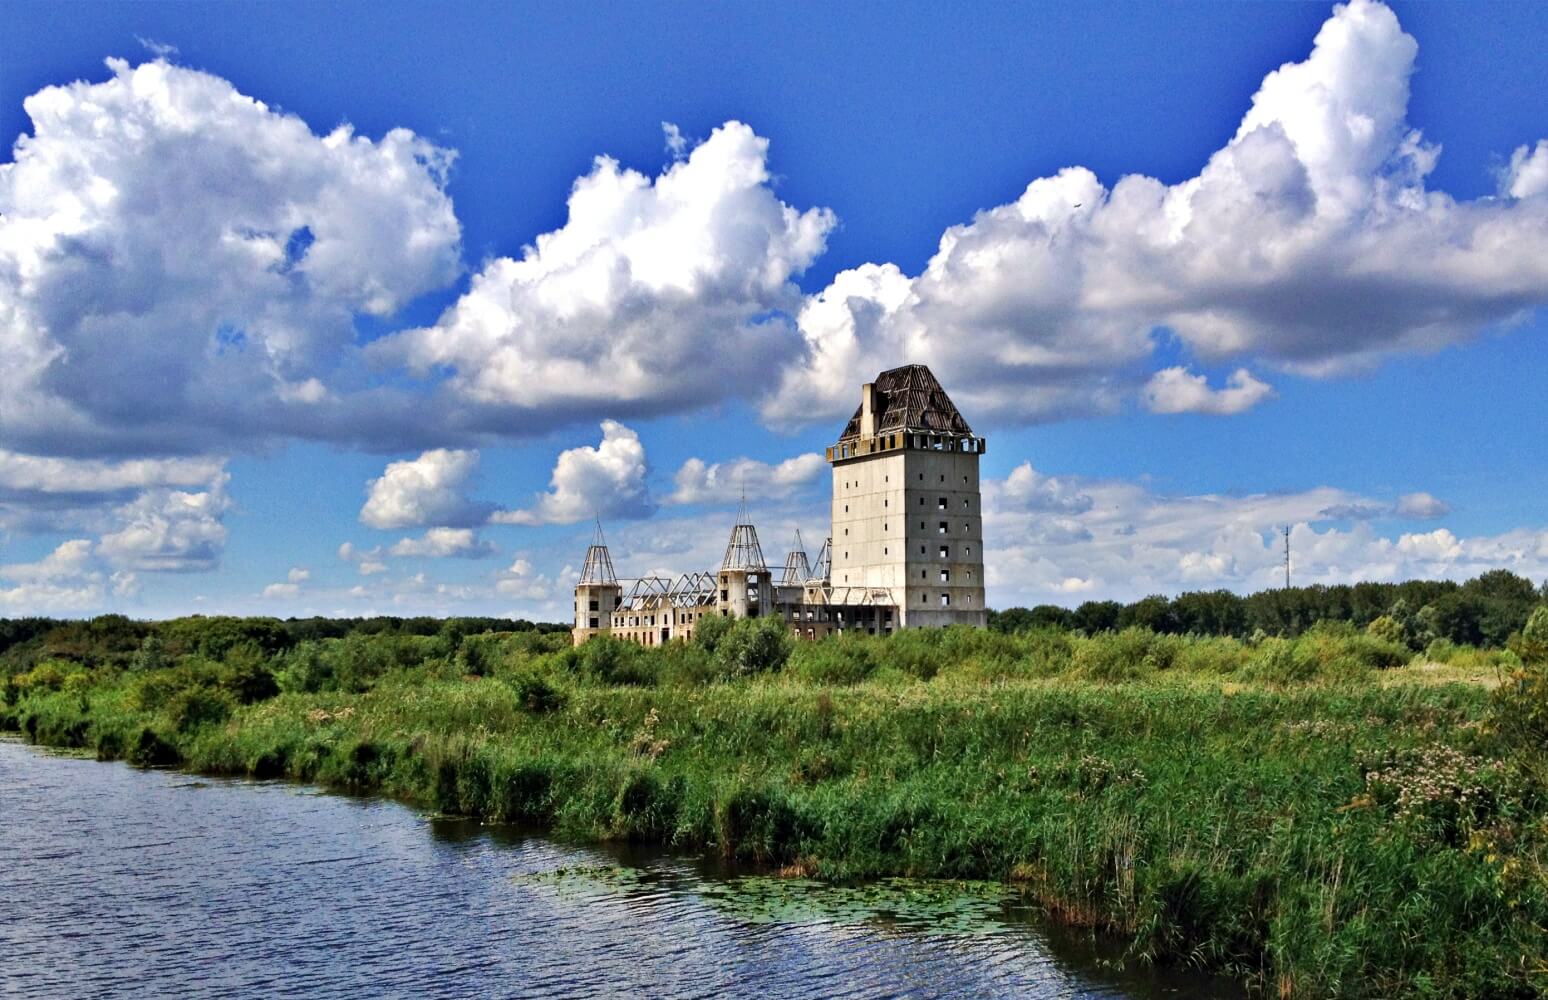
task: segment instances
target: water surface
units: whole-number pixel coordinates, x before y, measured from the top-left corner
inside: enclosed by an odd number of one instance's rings
[[[728,873],[685,859],[559,844],[497,827],[434,819],[397,803],[335,795],[288,783],[210,779],[57,755],[0,739],[0,994],[30,997],[181,996],[606,997],[1017,997],[1125,1000],[1233,995],[1198,978],[1112,972],[1087,946],[1062,943],[998,886],[895,882],[847,888]]]

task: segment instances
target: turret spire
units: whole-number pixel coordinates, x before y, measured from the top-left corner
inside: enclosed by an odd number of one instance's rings
[[[811,569],[799,529],[796,529],[792,547],[785,562],[783,574],[779,583],[783,586],[799,586],[805,584],[811,577]]]
[[[579,585],[616,585],[617,581],[599,517],[596,524],[593,540],[587,551]]]

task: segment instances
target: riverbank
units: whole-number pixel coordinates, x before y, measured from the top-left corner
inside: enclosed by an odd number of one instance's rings
[[[576,840],[632,841],[700,851],[827,879],[896,875],[1011,880],[1060,920],[1123,934],[1135,961],[1181,962],[1231,973],[1273,996],[1536,996],[1548,989],[1548,893],[1542,865],[1548,832],[1541,795],[1508,757],[1491,722],[1493,670],[1473,664],[1362,669],[1338,655],[1273,681],[1260,655],[1226,671],[1193,667],[1178,653],[1159,665],[1153,649],[1112,677],[1084,646],[1051,667],[1033,648],[1052,639],[977,635],[874,645],[867,656],[897,655],[852,684],[833,683],[854,650],[802,653],[783,670],[726,681],[700,677],[684,663],[603,662],[614,652],[563,653],[519,637],[487,640],[480,651],[383,672],[365,691],[289,691],[242,706],[176,672],[103,669],[21,679],[3,720],[40,742],[93,748],[101,756],[213,773],[283,777],[393,796],[452,814],[528,824]],[[938,663],[921,669],[918,652],[935,641]],[[1194,658],[1219,668],[1225,649]]]

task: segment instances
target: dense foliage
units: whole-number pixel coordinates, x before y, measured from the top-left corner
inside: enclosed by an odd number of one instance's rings
[[[1320,622],[1347,622],[1364,629],[1379,618],[1388,618],[1403,628],[1403,641],[1418,652],[1437,639],[1460,645],[1501,647],[1522,627],[1535,606],[1548,599],[1548,581],[1539,589],[1530,580],[1499,569],[1460,584],[1450,581],[1412,581],[1272,589],[1245,596],[1224,590],[1185,593],[1173,598],[1157,594],[1126,605],[1113,601],[1089,601],[1071,610],[1053,604],[991,612],[991,627],[1006,632],[1052,627],[1079,630],[1089,634],[1138,626],[1162,633],[1246,637],[1256,634],[1296,636]]]
[[[692,643],[650,648],[601,639],[574,650],[563,632],[532,627],[489,632],[462,624],[301,632],[269,619],[189,619],[153,626],[117,618],[17,628],[0,656],[0,724],[37,740],[143,764],[296,779],[397,796],[442,811],[534,825],[576,838],[642,840],[836,879],[895,874],[1010,879],[1058,920],[1124,935],[1134,958],[1227,970],[1279,996],[1527,997],[1548,995],[1548,612],[1528,609],[1500,648],[1408,633],[1397,597],[1362,622],[1327,620],[1280,635],[1183,635],[1138,624],[1090,632],[1046,625],[1009,631],[951,629],[792,643],[778,621],[716,621]]]

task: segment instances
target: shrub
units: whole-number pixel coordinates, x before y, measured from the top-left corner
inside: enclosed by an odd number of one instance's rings
[[[845,685],[858,683],[868,678],[878,666],[875,654],[876,644],[861,636],[840,635],[826,637],[816,641],[796,644],[789,661],[788,670],[803,680],[811,683]]]
[[[1251,679],[1272,683],[1293,683],[1311,680],[1317,675],[1319,665],[1309,646],[1304,646],[1297,641],[1280,638],[1269,638],[1262,642],[1247,665],[1245,672]]]
[[[665,783],[648,769],[636,769],[623,781],[614,800],[613,813],[613,825],[615,833],[631,841],[660,842],[671,832],[675,824],[682,794],[681,778]]]
[[[1366,630],[1369,635],[1381,641],[1395,644],[1406,643],[1406,634],[1403,625],[1396,619],[1390,615],[1382,615],[1371,621]]]
[[[712,655],[696,642],[673,642],[659,648],[657,658],[659,665],[658,682],[682,686],[697,686],[710,683],[722,678],[721,670]]]
[[[84,674],[84,670],[80,665],[66,661],[56,660],[48,660],[39,664],[29,671],[15,677],[15,686],[23,693],[42,691],[58,691],[65,687],[66,683],[73,675]]]
[[[234,707],[232,696],[223,690],[200,686],[179,688],[167,701],[164,711],[170,725],[178,732],[189,732],[202,726],[221,723],[230,717]]]
[[[201,659],[189,657],[179,667],[133,674],[128,691],[128,703],[131,708],[148,713],[158,712],[167,706],[178,693],[188,689],[200,687],[218,687],[222,668],[218,665]]]
[[[601,684],[647,686],[655,682],[654,665],[645,649],[631,642],[603,635],[589,640],[576,650],[574,656],[575,665],[582,675]]]
[[[239,704],[253,704],[276,696],[280,689],[274,674],[269,668],[269,660],[255,644],[247,643],[234,647],[228,655],[220,679],[221,688],[230,693]]]
[[[1537,665],[1548,661],[1548,605],[1541,605],[1533,610],[1511,648],[1527,665]]]
[[[1172,661],[1173,668],[1184,672],[1221,675],[1233,673],[1242,667],[1246,659],[1243,645],[1232,638],[1213,638],[1193,637],[1182,646]]]
[[[553,809],[552,792],[554,766],[542,760],[532,760],[517,765],[500,785],[499,810],[506,821],[543,822],[551,818]]]
[[[1424,655],[1427,660],[1434,663],[1447,664],[1451,662],[1462,648],[1448,638],[1437,638],[1430,643],[1426,649]]]
[[[866,643],[879,642],[878,655],[883,665],[920,680],[928,680],[935,676],[945,662],[957,662],[955,657],[949,656],[943,646],[947,629],[901,630],[880,640],[870,640],[856,634],[856,639]]]
[[[783,620],[776,616],[762,618],[738,620],[718,644],[715,651],[716,659],[726,672],[735,675],[746,675],[782,669],[790,656],[793,643],[789,630]]]
[[[1118,632],[1102,633],[1077,643],[1073,660],[1073,668],[1080,676],[1099,681],[1119,681],[1136,679],[1154,667],[1155,661],[1148,657],[1157,637],[1148,628],[1130,627]]]
[[[130,764],[141,767],[162,766],[170,766],[178,764],[181,758],[176,748],[149,727],[144,727],[138,734],[127,755],[127,760]]]
[[[1356,635],[1344,644],[1345,653],[1366,667],[1381,670],[1389,669],[1405,665],[1414,657],[1410,647],[1404,644],[1388,642],[1372,635],[1362,636]]]
[[[153,631],[146,635],[139,648],[130,660],[129,669],[136,671],[147,671],[164,669],[172,664],[166,654],[159,634]]]
[[[1548,608],[1540,607],[1532,613],[1511,651],[1503,655],[1517,661],[1492,695],[1492,711],[1494,728],[1505,744],[1541,785],[1548,786]]]
[[[693,642],[710,653],[714,653],[723,639],[735,624],[733,618],[711,613],[701,618],[694,626]]]
[[[1035,676],[1046,676],[1061,673],[1070,668],[1074,655],[1074,645],[1069,634],[1060,630],[1044,629],[1021,633],[1016,639],[1010,661],[1001,673],[1029,674]]]
[[[561,709],[565,702],[564,695],[541,678],[531,674],[520,674],[512,682],[519,703],[525,711],[535,714],[544,714]]]
[[[299,644],[284,657],[274,676],[280,689],[287,692],[314,693],[337,688],[331,663],[322,656],[322,642],[308,641]]]
[[[420,665],[436,644],[436,639],[396,633],[372,635],[352,633],[341,639],[323,641],[319,653],[325,664],[325,674],[331,674],[332,681],[319,690],[338,690],[357,693],[372,689],[381,678],[390,671],[409,668]]]
[[[797,854],[802,834],[802,824],[799,816],[787,798],[780,792],[737,787],[717,803],[716,814],[717,840],[723,857],[751,860],[759,864],[781,863],[789,860]]]
[[[494,650],[494,644],[482,636],[470,635],[463,638],[457,650],[456,663],[463,674],[475,676],[487,676],[493,672],[498,660]]]

